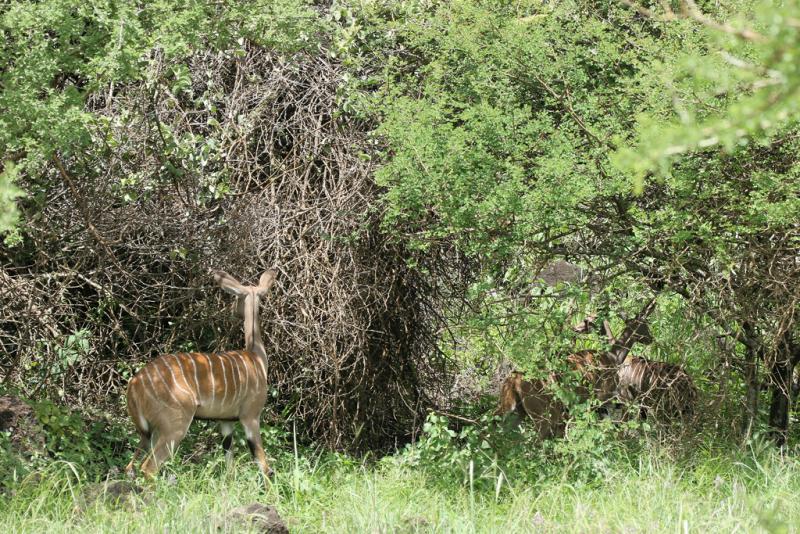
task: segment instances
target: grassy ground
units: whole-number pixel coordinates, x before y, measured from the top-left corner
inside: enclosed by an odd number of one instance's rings
[[[398,461],[383,461],[370,467],[339,456],[326,455],[312,460],[300,458],[283,461],[274,483],[266,487],[257,476],[255,468],[243,455],[231,471],[214,461],[207,467],[179,465],[166,469],[158,481],[148,486],[126,509],[99,501],[87,506],[81,496],[84,489],[68,464],[54,464],[0,499],[0,532],[149,532],[197,532],[242,531],[221,521],[234,507],[258,501],[275,505],[292,532],[499,532],[505,534],[515,532],[800,532],[800,460],[771,452],[751,453],[705,454],[703,459],[685,463],[646,454],[637,461],[620,463],[607,470],[604,478],[585,485],[562,480],[544,480],[538,483],[501,484],[493,490],[471,491],[469,485],[445,484],[441,478]]]

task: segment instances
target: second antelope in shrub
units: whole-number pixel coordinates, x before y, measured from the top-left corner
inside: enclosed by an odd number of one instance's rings
[[[556,396],[553,390],[556,380],[555,375],[551,373],[548,377],[541,379],[526,379],[521,372],[512,372],[504,381],[501,387],[498,407],[495,413],[497,415],[515,414],[516,424],[526,420],[532,424],[535,432],[542,439],[547,439],[553,437],[562,437],[564,433],[566,420],[568,415],[566,407]]]
[[[651,413],[656,420],[687,420],[691,417],[698,394],[691,377],[680,365],[651,360],[628,354],[635,343],[646,345],[652,343],[653,339],[646,320],[655,307],[656,301],[655,296],[634,318],[625,321],[626,325],[622,334],[618,337],[614,336],[607,321],[603,321],[602,328],[611,347],[609,354],[618,367],[616,397],[624,404],[638,404],[640,417],[645,418]],[[575,330],[580,333],[586,332],[595,327],[596,317],[591,316],[582,322]]]
[[[608,321],[602,321],[602,328],[611,347],[609,351],[584,350],[569,355],[566,359],[568,369],[579,377],[579,383],[573,386],[579,400],[584,401],[593,398],[600,402],[599,413],[606,413],[618,394],[619,370],[634,343],[650,343],[652,339],[645,320],[654,308],[655,302],[654,297],[636,317],[626,322],[625,330],[619,338],[613,336]],[[556,396],[554,387],[563,387],[569,384],[564,373],[550,373],[547,378],[526,380],[520,372],[513,372],[502,384],[499,405],[495,414],[516,413],[517,419],[530,420],[539,436],[543,438],[563,436],[569,408]],[[596,315],[591,315],[572,329],[577,333],[586,333],[598,327]]]
[[[522,373],[512,372],[505,380],[501,387],[499,404],[495,414],[500,415],[515,413],[518,421],[527,420],[532,423],[537,434],[543,439],[563,436],[568,416],[568,407],[557,397],[555,388],[565,386],[568,382],[563,373],[551,373],[544,379],[525,379]],[[585,350],[569,355],[566,360],[569,371],[577,374],[579,381],[574,390],[581,402],[594,398],[601,402],[600,408],[604,410],[614,397],[617,386],[617,371],[616,360],[607,353],[597,351]]]
[[[161,463],[173,452],[185,435],[193,419],[219,420],[226,457],[230,462],[233,425],[237,420],[242,424],[251,453],[265,476],[271,473],[261,442],[259,419],[268,394],[266,352],[261,339],[258,310],[260,301],[274,282],[276,274],[272,269],[262,274],[258,286],[244,286],[225,272],[217,271],[214,275],[215,281],[222,289],[238,298],[237,311],[244,320],[245,350],[214,353],[178,353],[162,355],[150,362],[129,381],[127,392],[128,410],[141,440],[126,471],[132,475],[138,456],[152,447],[140,470],[147,476],[153,476],[158,470]]]
[[[697,390],[690,375],[679,365],[632,356],[628,356],[619,369],[618,397],[624,403],[635,403],[639,405],[639,415],[644,420],[651,414],[657,419],[668,421],[674,420],[687,421],[692,417],[698,395]]]

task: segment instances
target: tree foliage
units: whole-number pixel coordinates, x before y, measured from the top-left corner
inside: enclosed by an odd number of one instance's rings
[[[80,154],[93,143],[92,130],[103,127],[100,117],[87,108],[87,100],[100,92],[110,99],[119,88],[146,78],[151,65],[162,55],[169,60],[186,57],[203,45],[219,49],[241,49],[245,39],[269,47],[285,50],[295,50],[312,47],[317,41],[319,16],[303,0],[283,0],[276,2],[247,2],[229,4],[200,1],[178,5],[162,1],[150,2],[49,0],[43,2],[11,1],[0,8],[0,88],[0,152],[6,160],[16,161],[20,172],[38,174],[56,152],[69,156]],[[0,182],[0,206],[10,210],[16,190],[7,185],[14,167],[8,167]],[[7,228],[12,219],[2,222]]]
[[[680,12],[655,12],[634,3],[569,2],[551,6],[536,2],[504,4],[465,1],[436,5],[411,17],[398,31],[381,102],[384,118],[379,130],[389,142],[384,165],[376,178],[386,189],[387,222],[420,247],[450,241],[482,265],[475,278],[488,281],[492,301],[497,289],[517,300],[516,312],[530,310],[531,284],[539,267],[558,257],[578,262],[606,280],[626,280],[620,285],[600,283],[620,297],[638,282],[656,293],[677,293],[702,317],[710,317],[718,334],[738,340],[748,362],[758,353],[772,370],[773,406],[787,402],[789,375],[799,356],[795,315],[800,301],[797,257],[800,223],[796,117],[797,4],[760,6],[729,4],[718,9],[685,1]]]

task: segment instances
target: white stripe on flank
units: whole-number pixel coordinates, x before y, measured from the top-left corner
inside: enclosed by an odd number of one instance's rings
[[[150,389],[155,395],[155,388],[154,383],[150,375],[149,370],[147,365],[139,372],[146,375],[147,379],[150,384]]]
[[[162,360],[163,364],[167,368],[172,379],[172,382],[176,389],[180,390],[186,394],[192,395],[190,391],[189,391],[178,383],[176,376],[174,372],[171,367],[166,360],[167,356],[174,356],[174,354],[163,355]]]
[[[245,375],[245,384],[243,393],[246,398],[249,395],[250,389],[250,370],[247,364],[247,359],[242,352],[237,352],[236,356],[238,361],[242,367]]]
[[[198,398],[196,392],[192,388],[187,379],[184,372],[183,365],[176,354],[172,354],[179,369],[183,380],[186,385],[185,391],[186,391],[193,397],[195,405],[199,404],[198,403]]]
[[[156,390],[155,384],[150,373],[150,368],[149,370],[150,365],[148,363],[142,370],[146,375],[147,378],[150,385],[151,396],[156,399],[160,398]]]
[[[234,375],[233,364],[230,364],[231,383],[232,391],[232,403],[235,404],[236,402],[236,395],[237,389],[236,385],[238,376]],[[220,358],[220,361],[226,361],[227,353],[223,352],[216,355]]]
[[[211,402],[212,406],[216,401],[215,380],[214,374],[213,367],[211,363],[211,358],[206,354],[202,354],[208,362],[209,366],[209,373],[211,384]]]
[[[243,352],[244,359],[249,363],[252,370],[252,374],[254,379],[254,384],[253,386],[256,390],[260,388],[262,381],[260,373],[259,368],[254,358],[254,355],[248,351]]]
[[[237,362],[235,357],[229,351],[226,355],[231,362],[231,368],[236,367],[236,379],[233,383],[234,401],[238,406],[239,403],[239,397],[242,392],[242,374],[239,368],[239,362]]]
[[[237,405],[239,403],[240,397],[243,392],[244,388],[243,379],[238,359],[234,354],[229,352],[225,354],[232,362],[232,366],[235,366],[236,370],[236,375],[237,377],[236,382],[238,387],[235,388],[235,401]]]
[[[172,391],[172,389],[169,384],[165,379],[163,375],[159,369],[157,365],[154,365],[155,370],[164,384],[166,389],[170,396],[174,400],[176,404],[180,405],[180,401],[177,398]]]
[[[219,362],[222,368],[222,374],[224,382],[223,407],[227,405],[228,387],[227,377],[225,371],[224,361],[220,354],[215,354],[211,356],[219,356]],[[232,378],[233,380],[233,375]]]
[[[199,382],[197,371],[197,367],[194,356],[190,354],[188,356],[193,368],[194,377],[195,385],[195,390],[200,397],[203,393],[200,391]]]
[[[245,385],[243,391],[243,397],[245,398],[249,396],[251,387],[250,383],[251,379],[251,371],[247,363],[247,359],[242,352],[237,352],[237,358],[242,368],[245,375]]]

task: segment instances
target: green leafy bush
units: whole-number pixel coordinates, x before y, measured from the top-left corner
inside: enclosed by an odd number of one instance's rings
[[[48,400],[43,400],[33,404],[36,416],[45,431],[47,453],[53,458],[85,465],[94,459],[91,444],[91,435],[87,430],[83,417]]]
[[[448,417],[431,413],[424,424],[423,433],[418,442],[407,447],[395,461],[423,470],[434,480],[446,485],[457,484],[481,491],[500,492],[506,484],[541,483],[554,478],[582,484],[590,484],[602,481],[610,469],[628,461],[630,453],[641,448],[643,436],[635,431],[640,427],[637,421],[619,426],[607,419],[598,418],[594,413],[583,411],[581,415],[572,416],[565,438],[542,441],[523,424],[520,428],[511,428],[495,416],[483,416],[474,424],[462,425],[456,428]]]

